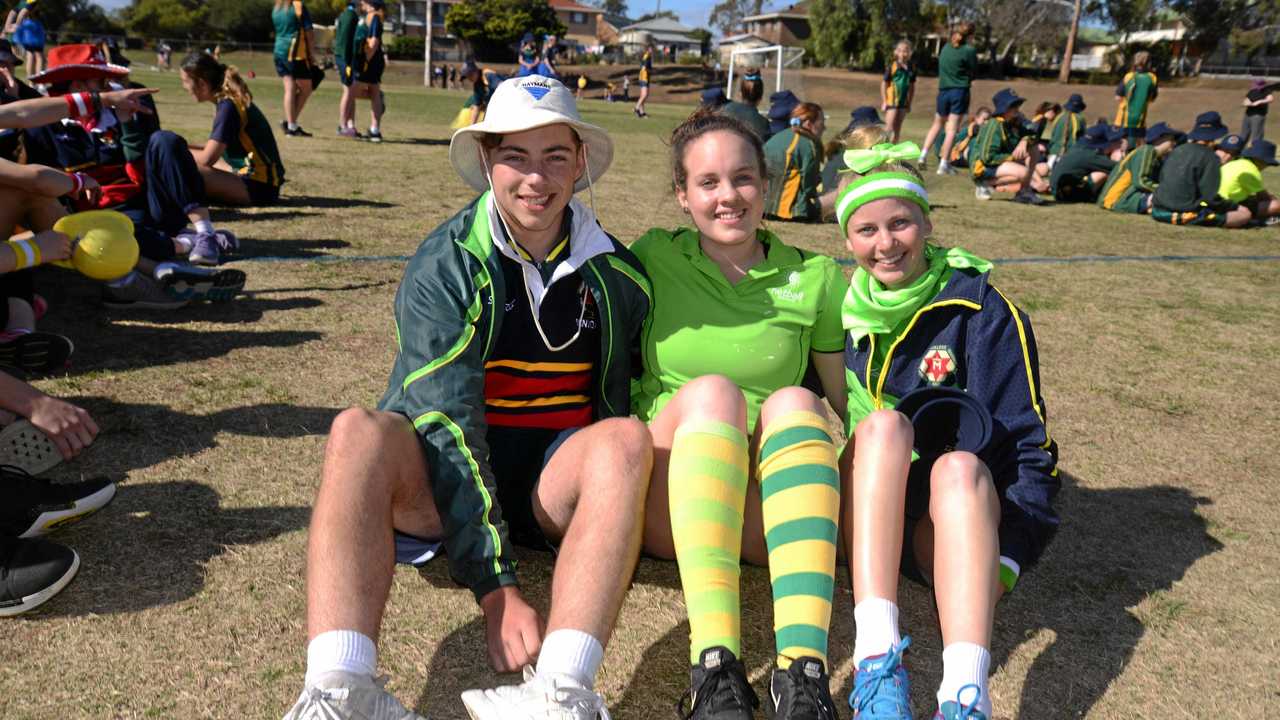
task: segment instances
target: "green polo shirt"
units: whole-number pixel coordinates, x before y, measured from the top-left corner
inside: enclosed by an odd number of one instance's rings
[[[652,421],[669,400],[689,381],[708,374],[726,375],[742,389],[747,401],[748,428],[754,428],[763,401],[776,390],[801,383],[808,366],[810,352],[841,352],[845,346],[840,310],[848,283],[833,259],[787,246],[767,230],[758,231],[758,237],[765,246],[767,257],[736,284],[731,284],[718,267],[701,249],[698,230],[682,227],[674,231],[652,229],[631,246],[651,278],[654,304],[642,337],[643,373],[632,389],[632,410],[645,422]]]
[[[719,112],[733,117],[741,121],[754,131],[763,142],[769,138],[769,122],[758,111],[755,107],[741,102],[732,101],[722,106]]]
[[[1218,195],[1232,202],[1240,203],[1256,195],[1264,190],[1261,170],[1251,159],[1239,158],[1223,165],[1221,169],[1221,180]]]
[[[941,49],[938,58],[939,91],[951,88],[969,88],[976,73],[977,65],[977,56],[976,49],[967,43],[957,48],[949,43]]]

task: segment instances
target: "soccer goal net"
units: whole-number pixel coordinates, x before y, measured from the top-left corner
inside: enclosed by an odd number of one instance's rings
[[[804,54],[804,48],[771,45],[762,47],[735,49],[731,52],[728,70],[726,94],[732,101],[737,90],[735,81],[748,71],[753,70],[758,71],[765,83],[766,88],[772,87],[771,93],[787,89],[792,90],[797,96],[803,98],[804,85],[800,62]]]

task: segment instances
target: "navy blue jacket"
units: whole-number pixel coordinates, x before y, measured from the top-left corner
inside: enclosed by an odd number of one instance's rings
[[[880,377],[868,377],[868,363],[873,353],[873,343],[886,338],[867,335],[855,347],[847,335],[845,362],[849,374],[870,391],[877,407],[888,408],[910,391],[933,383],[961,388],[984,403],[993,417],[992,440],[980,456],[991,472],[1001,500],[1000,553],[1024,571],[1037,560],[1057,530],[1059,519],[1051,504],[1061,484],[1056,466],[1058,448],[1049,435],[1045,421],[1045,406],[1040,391],[1037,350],[1029,318],[988,281],[987,273],[956,269],[940,294],[918,311],[910,325],[890,350]]]

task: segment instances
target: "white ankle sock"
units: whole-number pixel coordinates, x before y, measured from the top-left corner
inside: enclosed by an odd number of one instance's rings
[[[889,600],[874,597],[862,599],[854,608],[856,633],[855,638],[854,661],[855,667],[864,660],[870,657],[887,653],[901,641],[899,626],[899,610],[897,605]]]
[[[201,234],[214,232],[214,227],[211,221],[207,220],[199,220],[195,222],[195,228],[196,232]]]
[[[943,702],[962,702],[967,705],[974,702],[974,691],[970,689],[961,694],[961,689],[968,685],[977,685],[980,689],[980,695],[977,699],[976,709],[983,713],[987,718],[991,718],[992,706],[988,691],[988,679],[991,657],[987,649],[976,644],[965,642],[958,642],[947,645],[943,652],[944,675],[936,697],[940,707]]]
[[[358,632],[350,630],[337,630],[321,633],[310,641],[307,651],[307,659],[306,684],[310,684],[324,672],[343,671],[366,675],[372,677],[376,671],[377,655],[376,647],[373,640]]]
[[[300,127],[297,123],[293,122],[288,122],[287,125],[288,129],[292,131],[296,130]]]
[[[604,649],[598,640],[589,634],[578,630],[562,629],[549,633],[543,641],[536,668],[538,674],[549,673],[568,675],[581,683],[588,689],[592,689],[596,675],[603,659]]]

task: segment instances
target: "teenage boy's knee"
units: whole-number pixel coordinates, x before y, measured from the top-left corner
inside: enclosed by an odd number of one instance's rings
[[[414,433],[412,426],[407,419],[398,414],[356,407],[342,411],[336,416],[331,426],[329,438],[329,446],[337,448],[356,447],[361,448],[378,447],[385,448],[390,445],[394,445],[398,435]]]

